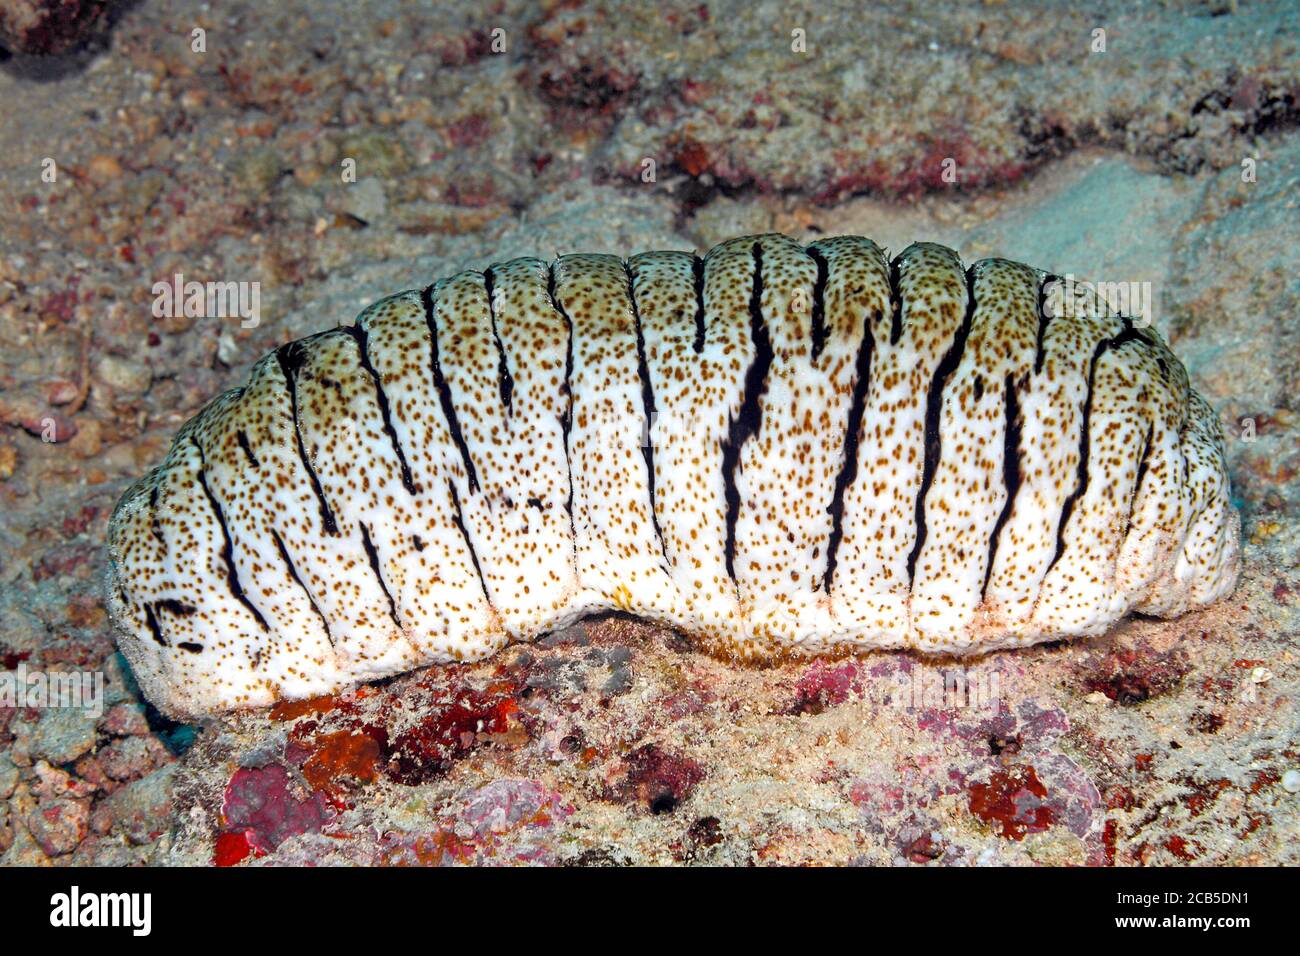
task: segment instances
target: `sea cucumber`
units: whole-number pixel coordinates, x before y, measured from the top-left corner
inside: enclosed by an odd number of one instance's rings
[[[124,651],[149,700],[172,716],[198,716],[317,695],[435,663],[483,658],[512,641],[528,641],[594,611],[618,609],[673,625],[740,659],[885,647],[961,655],[1104,631],[1130,610],[1167,617],[1215,601],[1233,588],[1239,569],[1239,519],[1231,504],[1218,419],[1155,331],[1110,311],[1090,291],[1019,263],[989,258],[965,268],[952,249],[918,242],[892,260],[868,238],[832,237],[805,247],[780,234],[730,239],[701,258],[685,251],[512,260],[380,300],[349,325],[286,344],[257,363],[246,386],[220,395],[180,429],[164,462],[126,491],[110,522],[107,603]]]

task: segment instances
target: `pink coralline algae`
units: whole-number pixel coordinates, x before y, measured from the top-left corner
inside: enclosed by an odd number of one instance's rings
[[[930,755],[918,755],[909,759],[907,764],[895,768],[886,780],[881,781],[858,778],[848,783],[848,797],[853,804],[863,810],[868,817],[875,819],[902,814],[913,814],[928,807],[931,803],[942,796],[960,792],[965,785],[970,766],[962,769],[952,766],[950,761]]]
[[[1022,751],[1033,752],[1050,749],[1068,729],[1068,719],[1059,708],[1042,706],[1032,700],[1021,701],[1014,711],[1002,707],[948,708],[925,707],[917,713],[917,727],[938,738],[959,740],[972,754],[999,756],[1005,753],[1009,755]]]
[[[537,781],[519,778],[506,778],[491,782],[466,794],[442,816],[444,824],[440,829],[427,832],[390,831],[379,838],[377,860],[389,865],[430,865],[510,863],[551,863],[553,852],[550,841],[543,839],[554,826],[572,814],[574,810],[558,794]]]
[[[459,821],[470,826],[476,838],[482,839],[524,826],[549,826],[554,819],[566,817],[572,811],[564,806],[559,796],[536,781],[518,779],[504,779],[494,781],[472,792],[458,815]]]
[[[287,770],[281,765],[273,764],[262,768],[242,768],[235,773],[225,791],[222,808],[223,833],[217,842],[217,862],[228,864],[243,858],[238,852],[241,841],[246,850],[259,854],[269,853],[286,840],[296,835],[319,832],[331,814],[322,795],[293,785]]]
[[[845,703],[851,695],[862,694],[865,666],[853,661],[836,663],[818,660],[808,667],[796,683],[796,695],[789,712],[793,714],[808,713],[820,713],[828,707]]]

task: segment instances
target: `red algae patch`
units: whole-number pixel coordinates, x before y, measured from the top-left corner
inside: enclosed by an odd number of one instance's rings
[[[1031,765],[995,771],[987,784],[980,783],[969,785],[969,807],[972,814],[994,829],[999,836],[1012,840],[1022,840],[1026,834],[1046,831],[1056,820],[1056,812],[1046,801],[1048,792]]]

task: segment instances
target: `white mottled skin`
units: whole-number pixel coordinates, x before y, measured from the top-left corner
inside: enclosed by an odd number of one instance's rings
[[[1064,315],[1043,312],[1056,278],[1008,260],[983,260],[966,270],[951,249],[917,243],[891,263],[871,240],[840,236],[804,248],[779,234],[729,240],[697,264],[689,252],[515,260],[385,299],[363,312],[355,329],[322,333],[261,360],[245,388],[222,394],[181,429],[165,461],[125,493],[110,523],[109,609],[146,696],[171,716],[196,716],[314,696],[432,663],[478,659],[597,611],[615,608],[671,623],[740,658],[889,647],[961,655],[1104,631],[1130,610],[1167,617],[1217,600],[1233,588],[1239,568],[1239,519],[1231,504],[1217,419],[1162,341],[1070,288]]]

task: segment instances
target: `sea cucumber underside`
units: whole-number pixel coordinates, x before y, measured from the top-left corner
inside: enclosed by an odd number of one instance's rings
[[[677,626],[740,658],[882,647],[961,655],[1104,631],[1130,610],[1170,617],[1231,591],[1239,569],[1239,519],[1231,504],[1218,420],[1155,331],[1112,313],[1088,291],[1016,262],[988,258],[966,268],[949,248],[916,243],[891,260],[868,238],[836,237],[805,246],[776,234],[725,241],[702,258],[683,251],[511,260],[381,300],[347,326],[284,345],[255,365],[247,385],[219,396],[180,429],[165,461],[125,492],[110,522],[107,602],[125,652],[148,698],[169,714],[192,716],[322,694],[431,663],[477,659],[602,609],[619,609]]]

